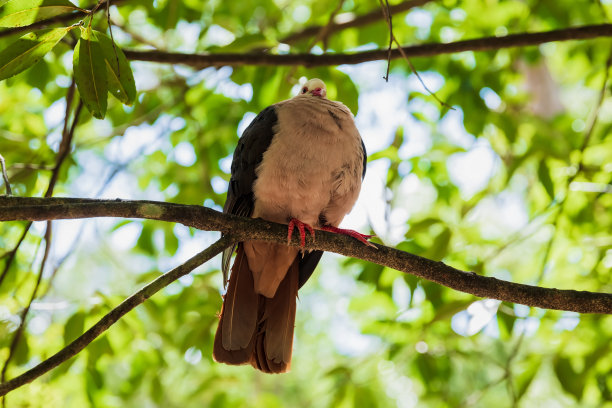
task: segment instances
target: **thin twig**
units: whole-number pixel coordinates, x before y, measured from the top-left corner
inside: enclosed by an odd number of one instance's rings
[[[8,165],[8,169],[27,170],[52,171],[54,166],[49,166],[44,164],[34,163],[15,163],[9,166]]]
[[[0,154],[0,164],[3,178],[5,185],[7,195],[12,195],[12,192],[10,184],[6,170],[6,166],[4,157]]]
[[[8,252],[8,258],[5,263],[2,273],[0,275],[0,285],[1,287],[4,280],[8,274],[10,268],[19,248],[24,240],[32,224],[32,221],[26,224],[23,232],[14,248]],[[5,253],[3,257],[6,255]]]
[[[352,238],[319,230],[315,242],[308,238],[304,249],[328,251],[368,261],[404,272],[476,296],[547,309],[572,311],[580,313],[601,313],[612,314],[612,294],[570,290],[561,290],[520,284],[459,270],[444,264],[381,245],[376,245],[376,249],[367,247]],[[237,240],[262,240],[271,242],[286,243],[286,225],[272,223],[259,219],[253,219],[224,214],[206,207],[150,201],[99,200],[72,198],[0,197],[0,221],[25,220],[73,219],[99,217],[140,218],[180,223],[190,227],[232,235]],[[299,241],[297,237],[290,245],[299,246]]]
[[[379,0],[382,12],[387,22],[389,31],[389,42],[387,58],[387,66],[386,75],[383,77],[387,83],[388,82],[390,69],[391,59],[391,55],[394,38],[392,22],[392,15],[390,11],[388,0],[384,0],[385,2],[383,5],[383,0]]]
[[[106,9],[107,23],[111,40],[112,45],[117,67],[117,72],[118,78],[120,78],[121,72],[119,68],[119,59],[114,40],[111,21],[110,16],[110,6],[111,0],[107,0],[106,3]]]
[[[438,98],[436,94],[428,88],[428,87],[422,79],[418,72],[406,54],[397,40],[398,39],[394,39],[399,51],[409,65],[412,71],[416,76],[419,81],[426,91],[432,96],[443,106],[451,110],[456,110],[454,108]]]
[[[65,139],[67,137],[69,126],[70,120],[70,113],[72,108],[72,104],[74,97],[76,86],[75,76],[72,76],[70,85],[66,94],[66,106],[64,119],[64,123],[62,131],[62,139]],[[56,162],[57,164],[57,157]]]
[[[102,334],[127,313],[156,293],[181,277],[189,273],[214,257],[233,244],[232,237],[224,236],[209,247],[188,260],[183,264],[156,279],[129,297],[108,313],[84,333],[68,345],[52,356],[26,372],[0,385],[0,396],[4,395],[13,390],[32,381],[76,355],[88,345]]]
[[[79,99],[79,102],[75,110],[73,121],[69,131],[64,133],[59,147],[55,166],[53,169],[48,188],[45,194],[45,197],[51,197],[55,186],[59,176],[61,166],[70,152],[73,137],[83,105],[83,101]],[[68,111],[67,109],[67,115],[65,121],[68,122],[69,118]]]

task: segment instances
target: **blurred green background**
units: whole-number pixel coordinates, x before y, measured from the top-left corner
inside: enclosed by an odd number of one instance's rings
[[[292,96],[304,78],[318,77],[327,82],[329,98],[340,100],[353,110],[369,154],[368,171],[360,200],[343,225],[375,233],[382,243],[484,275],[534,285],[612,293],[612,102],[609,76],[612,39],[604,38],[484,52],[467,52],[411,60],[429,87],[455,111],[441,106],[423,88],[402,59],[392,61],[389,82],[385,82],[386,61],[335,67],[222,67],[199,70],[179,65],[132,62],[137,90],[136,102],[130,108],[109,97],[106,119],[98,121],[84,108],[77,123],[71,152],[60,170],[55,196],[150,199],[222,208],[232,153],[241,132],[262,108]],[[221,304],[220,259],[216,259],[163,290],[130,313],[71,361],[6,396],[7,407],[448,407],[612,407],[612,317],[543,310],[479,299],[366,262],[326,254],[313,279],[300,291],[292,371],[271,377],[247,367],[228,367],[211,361],[212,341]],[[24,334],[5,373],[8,380],[53,354],[140,287],[212,243],[219,234],[191,230],[180,225],[140,220],[95,219],[53,222],[53,241],[39,292],[29,311]],[[389,31],[383,17],[369,24],[331,32],[324,43],[316,34],[288,44],[282,39],[309,26],[348,21],[379,9],[379,2],[258,0],[224,1],[135,0],[110,7],[114,38],[122,48],[193,52],[347,52],[388,47]],[[73,32],[31,69],[0,83],[0,152],[5,158],[14,195],[42,196],[47,189],[64,128],[67,91],[71,84],[74,37]],[[610,22],[612,3],[608,0],[447,0],[429,2],[393,16],[393,32],[401,44],[440,42]],[[7,263],[27,224],[20,222],[0,223],[0,365],[5,361],[23,309],[29,303],[43,257],[45,223],[34,223],[8,269]],[[16,40],[19,34],[0,37],[0,50]],[[107,21],[101,13],[92,25],[103,32]]]

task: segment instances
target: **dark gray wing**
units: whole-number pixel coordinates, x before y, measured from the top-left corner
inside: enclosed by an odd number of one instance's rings
[[[362,181],[365,176],[366,172],[367,160],[367,154],[364,142],[361,140],[362,149],[363,157],[363,164]]]
[[[256,178],[255,170],[263,158],[263,154],[268,148],[274,135],[275,127],[278,120],[274,105],[272,105],[260,112],[243,133],[234,152],[231,168],[231,176],[226,200],[223,211],[227,213],[246,217],[250,217],[254,207],[253,184]],[[230,261],[235,245],[223,251],[222,266],[225,287],[227,281]]]

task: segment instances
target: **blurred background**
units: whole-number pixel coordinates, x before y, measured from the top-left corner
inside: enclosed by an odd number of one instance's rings
[[[137,91],[136,102],[128,107],[110,97],[105,119],[94,119],[86,108],[79,114],[70,151],[58,174],[54,196],[156,200],[223,208],[233,150],[242,131],[262,108],[293,96],[307,77],[324,79],[330,96],[352,109],[370,157],[360,200],[342,226],[375,233],[381,243],[484,275],[531,285],[612,293],[612,103],[610,77],[611,38],[582,41],[553,42],[533,47],[449,54],[411,60],[429,89],[454,110],[439,104],[423,87],[404,59],[394,60],[386,83],[387,61],[315,68],[238,66],[197,69],[183,65],[132,61]],[[376,265],[327,253],[309,283],[300,291],[292,371],[282,375],[264,375],[248,367],[231,367],[212,362],[212,343],[223,291],[219,257],[162,290],[126,316],[71,361],[6,396],[7,407],[511,407],[612,407],[612,317],[545,310],[480,299]],[[138,289],[215,241],[219,234],[156,221],[109,219],[54,221],[48,256],[42,271],[47,224],[16,222],[0,222],[0,365],[8,358],[10,345],[41,273],[42,280],[5,373],[8,380],[55,353]],[[123,49],[211,53],[327,53],[387,49],[390,31],[377,1],[274,0],[200,1],[157,0],[117,2],[109,9],[114,39]],[[72,33],[31,69],[0,83],[0,147],[15,196],[43,196],[48,188],[64,131],[75,39]],[[393,16],[393,35],[404,45],[495,36],[610,22],[611,0],[446,0],[405,2]],[[0,34],[0,50],[21,36]],[[108,29],[103,12],[92,23],[100,31]]]

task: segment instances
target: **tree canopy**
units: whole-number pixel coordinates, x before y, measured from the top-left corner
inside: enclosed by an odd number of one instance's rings
[[[65,349],[67,360],[10,389],[3,402],[8,406],[328,407],[557,406],[612,407],[612,232],[612,23],[612,2],[605,0],[411,0],[393,4],[352,0],[136,1],[0,0],[0,121],[0,158],[6,178],[0,186],[15,197],[0,198],[0,389]],[[230,241],[218,241],[220,231],[270,238],[280,233],[267,224],[225,218],[198,206],[222,209],[233,150],[242,131],[261,109],[294,95],[305,77],[325,80],[329,96],[352,109],[369,154],[368,169],[359,202],[344,225],[376,234],[380,253],[355,252],[349,244],[322,233],[321,248],[355,257],[326,253],[312,280],[300,291],[292,372],[275,377],[244,367],[229,367],[212,362],[212,343],[221,304],[222,282],[218,252]],[[89,329],[96,332],[74,357],[69,346]],[[473,280],[492,290],[474,289]]]

